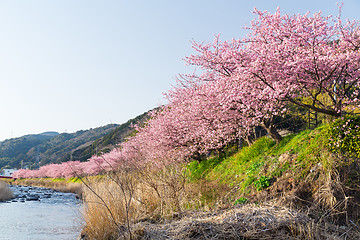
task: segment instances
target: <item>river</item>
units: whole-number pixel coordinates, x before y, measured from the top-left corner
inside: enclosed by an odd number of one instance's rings
[[[80,210],[81,206],[81,202],[75,198],[76,194],[56,192],[50,189],[30,187],[20,186],[10,186],[16,196],[14,200],[6,202],[0,202],[0,240],[75,240],[79,236],[82,227]]]

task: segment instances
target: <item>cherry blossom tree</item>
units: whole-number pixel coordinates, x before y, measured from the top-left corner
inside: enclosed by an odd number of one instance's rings
[[[219,43],[218,36],[213,43],[202,45],[194,43],[194,47],[200,54],[189,56],[186,60],[189,64],[199,66],[205,73],[195,79],[205,86],[211,84],[218,92],[218,96],[215,104],[220,104],[223,111],[216,116],[219,119],[225,115],[236,112],[237,118],[241,120],[244,138],[248,138],[250,133],[255,126],[262,126],[276,141],[280,141],[281,137],[274,126],[274,116],[281,115],[284,109],[284,102],[274,98],[272,92],[259,81],[251,81],[252,75],[246,72],[240,71],[236,68],[239,64],[241,68],[244,64],[249,64],[251,60],[247,56],[240,41],[233,40],[230,42]]]
[[[87,162],[72,162],[42,166],[39,170],[20,170],[13,175],[19,177],[68,177],[81,174],[94,175],[120,168],[125,168],[134,164],[146,164],[158,167],[165,166],[174,162],[195,159],[211,151],[220,149],[237,139],[244,138],[250,143],[257,127],[262,127],[277,143],[282,139],[275,126],[275,118],[284,114],[287,110],[287,104],[293,104],[320,113],[336,117],[359,109],[360,67],[360,31],[358,22],[354,21],[341,22],[341,6],[338,17],[322,16],[321,12],[313,14],[295,15],[281,14],[279,9],[273,14],[266,11],[253,10],[256,17],[246,29],[249,33],[245,38],[220,42],[220,35],[211,43],[192,43],[196,53],[185,58],[186,63],[200,69],[200,74],[184,75],[178,79],[178,84],[165,94],[168,103],[151,113],[151,117],[144,126],[136,126],[136,133],[111,152],[90,158]]]
[[[278,102],[285,101],[322,113],[337,117],[341,115],[342,111],[350,111],[350,106],[358,107],[360,67],[359,57],[360,35],[358,21],[347,21],[344,25],[339,17],[335,18],[329,16],[325,17],[319,12],[312,16],[308,13],[304,15],[281,15],[279,8],[273,15],[266,11],[262,12],[255,9],[256,18],[248,29],[251,33],[243,39],[221,42],[217,36],[213,44],[200,44],[194,43],[194,48],[200,53],[186,58],[189,64],[199,66],[206,71],[211,71],[220,76],[245,81],[254,88],[254,92],[259,91]],[[247,76],[243,78],[238,78],[238,74]]]

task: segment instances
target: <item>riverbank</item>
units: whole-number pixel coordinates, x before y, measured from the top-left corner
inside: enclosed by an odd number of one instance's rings
[[[84,178],[82,192],[84,203],[83,217],[85,224],[82,234],[82,239],[272,239],[360,239],[360,191],[359,187],[360,158],[328,150],[328,132],[332,125],[324,125],[314,130],[308,130],[287,136],[278,144],[266,136],[257,140],[250,146],[246,146],[239,150],[230,147],[221,154],[214,154],[199,162],[169,164],[156,168],[144,165],[132,164],[101,176]],[[71,182],[73,180],[35,179],[17,181],[19,183],[36,184],[38,180],[43,185]]]
[[[78,178],[72,178],[68,179],[60,178],[28,178],[24,179],[17,179],[12,181],[11,184],[16,185],[26,186],[39,187],[52,189],[61,192],[68,193],[72,193],[76,194],[79,198],[82,198],[83,186],[80,179]]]
[[[133,165],[104,176],[101,180],[92,182],[84,190],[85,211],[84,216],[86,225],[83,231],[84,239],[101,239],[105,238],[127,239],[275,239],[312,239],[360,239],[360,227],[357,222],[360,217],[360,198],[359,181],[360,159],[343,154],[334,153],[327,148],[327,132],[332,126],[325,125],[313,130],[309,130],[287,136],[278,144],[266,136],[257,140],[251,146],[247,146],[238,151],[229,150],[223,155],[215,155],[201,161],[196,161],[186,164],[177,164],[167,165],[157,169]]]

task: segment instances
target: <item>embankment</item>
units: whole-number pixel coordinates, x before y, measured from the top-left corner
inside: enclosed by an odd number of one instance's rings
[[[250,146],[246,146],[239,150],[229,149],[220,154],[213,154],[209,158],[184,164],[165,165],[161,168],[133,164],[100,177],[91,177],[83,179],[84,218],[85,224],[81,239],[239,239],[360,239],[360,228],[359,224],[360,214],[360,158],[349,153],[333,151],[329,146],[329,131],[334,128],[330,125],[324,125],[314,130],[308,130],[285,137],[278,145],[268,137],[259,138]],[[54,188],[60,182],[68,182],[69,180],[58,181],[41,179],[41,186]],[[37,184],[35,179],[17,180],[17,184]]]
[[[167,165],[157,170],[142,166],[130,166],[107,175],[100,180],[90,182],[84,189],[85,208],[84,217],[86,224],[83,233],[83,239],[101,239],[105,236],[110,239],[193,239],[360,239],[360,227],[358,223],[360,216],[360,194],[359,185],[360,159],[345,153],[335,153],[328,148],[328,132],[331,126],[325,125],[313,130],[308,130],[285,137],[278,145],[266,136],[234,153],[230,150],[225,154],[213,156],[200,162],[196,161],[186,164]]]
[[[12,180],[12,184],[17,185],[40,187],[53,189],[57,191],[63,192],[74,193],[78,195],[80,199],[82,196],[83,187],[80,179],[76,178],[65,179],[61,178],[28,178],[26,179],[17,179],[13,181]]]

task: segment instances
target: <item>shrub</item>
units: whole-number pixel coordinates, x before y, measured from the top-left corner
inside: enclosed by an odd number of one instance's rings
[[[265,176],[261,176],[259,179],[254,182],[254,184],[255,188],[259,191],[266,188],[270,186],[270,178],[269,178]]]
[[[9,200],[14,197],[14,196],[11,190],[10,190],[5,182],[0,181],[0,201],[5,201]]]
[[[235,201],[234,204],[235,205],[244,204],[248,202],[248,199],[244,197],[241,197]]]
[[[345,154],[345,153],[352,157],[360,157],[360,116],[355,116],[348,115],[338,119],[332,123],[326,131],[328,144],[327,144],[332,152]]]

